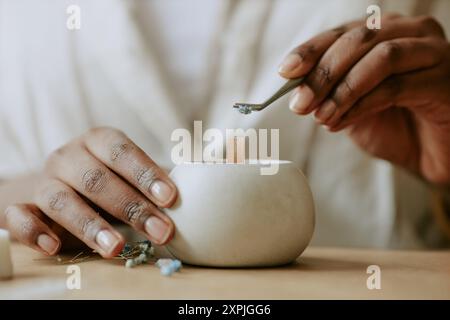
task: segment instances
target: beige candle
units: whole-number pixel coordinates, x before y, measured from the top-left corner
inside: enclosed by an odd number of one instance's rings
[[[240,164],[245,163],[245,137],[238,137],[234,137],[227,140],[226,151],[226,162],[229,163],[236,163]]]
[[[0,229],[0,280],[3,280],[11,278],[12,276],[13,271],[10,250],[10,243],[9,232],[6,230]]]

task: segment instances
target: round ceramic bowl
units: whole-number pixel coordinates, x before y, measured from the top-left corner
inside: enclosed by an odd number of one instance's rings
[[[229,164],[185,163],[175,167],[170,174],[179,191],[178,199],[172,208],[164,210],[175,223],[176,231],[174,239],[165,247],[171,254],[185,263],[204,266],[229,267],[257,267],[282,265],[292,262],[301,254],[308,244],[312,236],[314,228],[314,207],[312,195],[306,179],[293,163],[288,161],[276,161],[269,164],[278,166],[278,173],[271,175],[262,175],[260,169],[267,166],[267,162],[254,164]]]

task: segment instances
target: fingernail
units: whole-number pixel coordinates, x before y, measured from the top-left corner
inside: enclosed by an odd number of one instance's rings
[[[145,229],[148,234],[157,241],[161,244],[165,242],[170,235],[171,231],[171,229],[169,225],[164,221],[158,217],[156,216],[152,216],[146,220],[145,225]]]
[[[111,231],[107,230],[103,230],[99,232],[98,231],[96,238],[96,243],[105,251],[109,253],[110,252],[114,250],[117,245],[119,241],[119,240]]]
[[[166,183],[160,180],[155,180],[152,184],[150,188],[150,191],[153,196],[162,203],[164,203],[168,202],[171,198],[173,194],[173,189]]]
[[[49,254],[54,254],[57,249],[59,245],[58,241],[57,241],[48,235],[46,234],[40,234],[37,238],[37,245],[43,250]]]
[[[295,112],[300,113],[305,113],[312,102],[314,98],[314,94],[312,90],[307,86],[302,86],[296,91],[291,99],[289,106],[290,109]]]
[[[299,55],[297,54],[290,54],[286,56],[280,65],[278,69],[278,72],[281,73],[285,73],[289,72],[293,70],[299,66],[301,62],[301,59]]]
[[[316,119],[323,123],[330,119],[332,117],[336,110],[336,105],[333,100],[326,100],[322,105],[317,111],[315,115]]]

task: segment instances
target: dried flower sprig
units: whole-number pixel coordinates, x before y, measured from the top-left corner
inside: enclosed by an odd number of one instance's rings
[[[122,251],[115,257],[112,259],[126,260],[125,265],[127,268],[131,268],[141,264],[149,262],[151,260],[155,260],[154,248],[149,240],[127,243],[126,243]],[[169,276],[178,271],[182,268],[182,262],[176,259],[169,259],[159,259],[154,263],[160,270],[161,274],[165,276]],[[101,258],[95,250],[89,251],[83,250],[71,258],[64,259],[59,256],[56,257],[56,261],[60,264],[72,264],[81,262],[96,258],[99,259]],[[42,259],[34,259],[37,260],[44,260]]]

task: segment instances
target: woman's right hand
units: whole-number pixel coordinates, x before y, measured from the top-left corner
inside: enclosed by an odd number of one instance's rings
[[[73,235],[106,258],[116,256],[123,248],[125,241],[122,235],[96,211],[96,208],[128,224],[143,234],[152,242],[159,245],[166,244],[174,235],[174,224],[158,207],[169,207],[175,202],[177,194],[176,187],[164,170],[160,168],[136,145],[122,132],[112,128],[102,127],[93,129],[53,152],[46,161],[41,181],[37,187],[33,203],[10,205],[5,212],[5,222],[13,237],[23,243],[48,255],[53,255],[60,251],[68,232]]]

